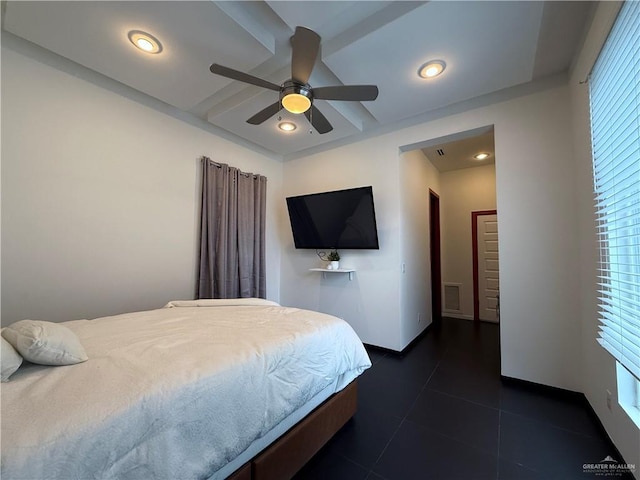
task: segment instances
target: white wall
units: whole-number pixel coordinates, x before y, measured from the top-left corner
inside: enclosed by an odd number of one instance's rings
[[[400,163],[401,228],[401,257],[403,264],[400,287],[401,291],[400,318],[402,329],[401,345],[406,345],[432,322],[431,276],[429,190],[440,195],[440,173],[424,155],[420,149],[401,154]]]
[[[579,83],[585,79],[604,41],[612,23],[619,5],[615,3],[603,2],[596,12],[591,30],[570,81],[574,132],[575,156],[574,173],[576,185],[576,196],[578,227],[576,246],[580,256],[580,270],[576,276],[581,291],[579,316],[581,321],[582,365],[584,373],[582,390],[607,431],[626,461],[636,465],[636,478],[640,478],[640,431],[616,402],[618,389],[616,378],[616,363],[612,356],[596,342],[598,327],[596,273],[598,258],[596,239],[596,229],[593,205],[592,162],[590,143],[589,106],[588,85]],[[614,399],[611,410],[607,409],[606,400],[607,390],[613,393]]]
[[[285,164],[284,181],[286,194],[301,194],[342,187],[373,184],[381,236],[381,250],[377,252],[345,253],[345,266],[350,263],[359,268],[356,283],[333,278],[324,280],[305,271],[316,263],[314,253],[294,250],[288,224],[283,212],[282,234],[285,241],[282,271],[282,298],[284,302],[339,314],[350,322],[365,342],[399,350],[406,346],[401,334],[405,329],[400,314],[400,272],[403,261],[401,237],[398,148],[436,138],[493,124],[495,129],[497,167],[496,176],[497,204],[500,224],[502,373],[508,376],[573,390],[580,390],[577,302],[579,286],[575,280],[577,270],[575,202],[568,87],[556,86],[540,92],[417,125]]]
[[[488,165],[442,173],[440,179],[441,190],[442,232],[442,277],[443,281],[462,285],[461,290],[460,312],[455,314],[444,312],[443,315],[469,319],[474,319],[473,288],[472,229],[471,222],[471,211],[496,210],[495,164]]]
[[[543,95],[530,96],[504,106],[503,115],[512,121],[500,121],[495,130],[497,199],[499,224],[501,318],[502,374],[577,391],[581,389],[581,374],[578,361],[580,324],[577,320],[577,306],[579,287],[576,277],[578,262],[575,246],[577,236],[574,175],[568,88],[562,86]]]
[[[275,220],[278,202],[282,197],[282,164],[44,64],[2,46],[2,321],[4,325],[25,318],[61,321],[160,307],[173,298],[193,298],[195,289],[199,200],[199,157],[203,155],[268,177],[267,246],[267,295],[278,301],[280,248]]]
[[[295,195],[371,185],[373,190],[380,250],[341,250],[341,268],[356,268],[352,282],[346,274],[324,274],[308,271],[309,268],[324,266],[313,250],[295,250],[284,198],[281,202],[281,238],[283,246],[281,274],[281,304],[306,308],[333,314],[348,321],[364,342],[398,350],[402,348],[402,330],[399,316],[400,308],[400,239],[397,233],[400,228],[400,207],[398,159],[398,148],[391,143],[375,139],[368,142],[350,145],[285,163],[283,181],[285,196]]]

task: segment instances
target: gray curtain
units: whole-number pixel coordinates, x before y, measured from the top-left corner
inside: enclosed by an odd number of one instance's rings
[[[199,271],[196,298],[231,298],[266,297],[265,246],[266,177],[242,172],[236,168],[214,162],[206,157],[202,157],[202,192]]]

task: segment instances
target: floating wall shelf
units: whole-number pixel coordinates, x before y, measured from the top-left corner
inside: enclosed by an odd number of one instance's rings
[[[309,270],[311,271],[318,272],[322,272],[323,274],[323,278],[325,278],[324,274],[329,273],[333,274],[336,273],[348,273],[350,282],[353,278],[353,273],[357,270],[353,269],[338,269],[334,270],[323,268],[313,268]]]

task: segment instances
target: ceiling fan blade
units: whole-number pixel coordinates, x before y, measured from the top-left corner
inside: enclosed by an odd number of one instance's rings
[[[297,26],[294,34],[291,38],[292,52],[292,79],[298,83],[307,84],[319,53],[320,39],[319,35],[308,28]]]
[[[280,91],[280,86],[246,73],[242,72],[214,63],[210,67],[210,71],[215,74],[257,86],[277,91]]]
[[[305,115],[312,125],[318,132],[320,134],[324,134],[329,132],[333,130],[332,126],[326,118],[316,107],[312,105],[310,109],[305,112]]]
[[[312,90],[314,99],[350,101],[368,101],[375,100],[378,95],[378,87],[374,85],[348,85],[346,86],[332,86],[315,88]]]
[[[278,101],[268,106],[247,120],[247,123],[255,125],[259,125],[280,111],[280,102]]]

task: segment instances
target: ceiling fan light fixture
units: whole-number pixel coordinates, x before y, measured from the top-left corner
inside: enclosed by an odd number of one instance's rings
[[[310,89],[306,86],[301,85],[294,82],[286,82],[282,88],[281,99],[282,106],[288,111],[294,114],[298,114],[306,112],[311,106],[312,102]]]
[[[445,70],[446,66],[445,62],[441,60],[432,60],[422,65],[418,70],[418,75],[422,78],[428,79],[433,78],[438,76]]]
[[[291,78],[279,85],[247,73],[214,63],[209,66],[211,73],[259,87],[279,92],[278,100],[264,108],[245,121],[250,125],[259,125],[280,112],[283,108],[290,113],[295,114],[303,113],[313,128],[320,134],[325,134],[333,130],[332,125],[320,111],[313,104],[313,98],[330,101],[374,101],[378,96],[378,87],[374,85],[335,85],[313,89],[308,82],[319,54],[320,36],[308,28],[298,26],[290,40],[292,49],[291,56]],[[282,120],[279,115],[278,121]]]
[[[282,97],[282,104],[285,109],[290,112],[296,114],[304,113],[306,111],[311,107],[311,102],[309,98],[301,94],[295,93],[291,93]]]
[[[282,122],[278,124],[278,128],[283,131],[287,132],[291,132],[295,130],[296,130],[297,126],[294,123],[286,121],[287,122]]]
[[[161,52],[163,48],[161,43],[154,36],[142,31],[137,30],[133,30],[128,33],[128,37],[132,44],[137,48],[143,52],[153,54],[157,54]]]

